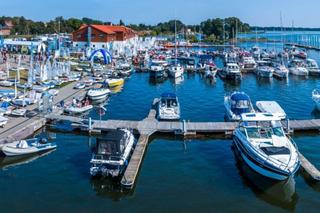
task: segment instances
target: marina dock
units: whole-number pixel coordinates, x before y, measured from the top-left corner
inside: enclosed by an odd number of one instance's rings
[[[53,113],[46,116],[46,119],[51,121],[58,120],[68,121],[73,123],[77,123],[82,130],[89,131],[100,132],[113,130],[121,128],[125,128],[137,131],[140,135],[139,138],[121,182],[124,187],[132,188],[137,178],[148,143],[150,136],[155,133],[171,133],[184,136],[202,134],[218,134],[226,136],[231,136],[238,124],[237,122],[200,122],[178,121],[158,121],[156,118],[156,112],[155,108],[157,101],[155,98],[148,115],[146,118],[140,121],[120,120],[104,120],[106,121],[92,120],[90,125],[86,119],[70,116],[60,115]],[[290,132],[309,131],[320,131],[320,119],[313,119],[311,120],[294,120],[290,121]],[[300,152],[301,167],[315,180],[320,180],[320,173]]]

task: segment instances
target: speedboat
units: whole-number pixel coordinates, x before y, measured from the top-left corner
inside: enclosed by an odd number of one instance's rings
[[[313,75],[320,76],[320,70],[318,64],[315,60],[311,59],[307,59],[306,62],[306,69],[308,70],[309,74],[309,75]]]
[[[216,77],[217,69],[216,65],[214,63],[210,63],[206,65],[206,67],[205,74],[206,78],[214,79]]]
[[[184,68],[180,65],[178,64],[174,64],[176,65],[171,65],[169,68],[169,75],[174,78],[178,78],[182,76],[184,72]]]
[[[285,180],[293,177],[300,167],[300,163],[297,149],[295,144],[291,138],[287,137],[282,127],[279,116],[269,113],[247,113],[241,115],[241,121],[235,131],[233,139],[234,143],[245,163],[254,171],[262,175],[275,180]]]
[[[272,74],[276,77],[281,78],[288,78],[289,72],[289,71],[284,64],[278,63],[277,63],[273,65],[274,69],[274,73]]]
[[[124,84],[124,79],[122,78],[113,78],[111,79],[106,79],[105,81],[109,88],[111,88],[121,86]]]
[[[234,92],[229,96],[225,96],[224,99],[224,104],[226,112],[227,119],[233,121],[237,121],[241,119],[241,114],[244,113],[251,113],[255,112],[249,96],[246,93],[242,92]]]
[[[159,120],[179,120],[180,118],[180,105],[178,99],[176,95],[172,93],[163,93],[158,103],[158,105],[157,116]]]
[[[314,91],[313,89],[312,95],[312,99],[314,102],[316,106],[316,108],[319,112],[320,110],[320,90],[316,89]]]
[[[106,177],[106,176],[117,177],[123,174],[124,170],[127,166],[131,151],[135,142],[134,136],[129,130],[125,129],[121,129],[119,130],[114,130],[109,132],[101,139],[97,139],[96,145],[94,150],[92,156],[90,163],[91,163],[90,173],[93,177],[97,176],[101,176]]]
[[[110,90],[105,88],[92,88],[94,89],[90,89],[87,93],[88,98],[92,100],[96,100],[105,99],[110,92]]]
[[[7,156],[19,156],[24,155],[33,154],[50,150],[54,149],[58,146],[54,143],[47,143],[45,142],[47,141],[35,138],[33,139],[17,141],[7,144],[5,144],[2,148],[2,152]]]
[[[257,76],[261,77],[270,78],[272,77],[274,72],[274,68],[271,67],[269,62],[267,61],[257,61],[257,65],[256,72]]]
[[[234,63],[227,63],[225,67],[223,68],[221,72],[219,72],[220,76],[225,79],[237,80],[241,80],[242,76],[238,64]]]
[[[303,76],[307,76],[309,72],[308,73],[308,69],[305,66],[305,65],[302,60],[295,59],[291,61],[290,62],[288,66],[289,68],[289,72],[294,75]]]

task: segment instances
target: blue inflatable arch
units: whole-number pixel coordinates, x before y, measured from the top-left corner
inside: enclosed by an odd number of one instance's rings
[[[96,54],[96,53],[100,52],[103,56],[104,62],[106,64],[108,64],[112,62],[112,58],[110,52],[106,51],[108,50],[102,49],[97,49],[99,50],[95,50],[91,55],[89,58],[90,61],[92,61],[94,57]]]

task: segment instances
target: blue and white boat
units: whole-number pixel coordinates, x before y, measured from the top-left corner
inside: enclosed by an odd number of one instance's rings
[[[295,144],[292,139],[286,136],[281,124],[281,119],[279,116],[268,113],[247,113],[241,115],[241,120],[238,127],[234,132],[233,140],[235,145],[244,161],[252,170],[266,177],[276,180],[285,180],[293,177],[300,167],[300,163],[297,149]]]
[[[180,106],[177,95],[176,94],[170,93],[163,93],[161,96],[161,97],[158,104],[157,116],[159,120],[179,120],[180,118]]]
[[[224,97],[224,103],[226,111],[227,120],[236,121],[240,120],[241,118],[241,114],[244,113],[250,113],[255,112],[249,96],[246,93],[242,92],[233,92],[229,97],[228,95]]]
[[[268,61],[260,60],[262,61],[257,61],[257,63],[256,72],[257,76],[265,78],[272,78],[274,71],[274,69],[271,65],[270,67],[270,62]]]

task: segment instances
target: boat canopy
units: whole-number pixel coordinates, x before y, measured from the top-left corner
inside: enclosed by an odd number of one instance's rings
[[[245,121],[250,122],[268,121],[280,121],[281,119],[280,117],[271,113],[243,113],[245,114],[241,114],[241,120],[245,122]]]
[[[167,92],[165,94],[164,92],[161,96],[161,98],[176,98],[177,97],[176,94]]]
[[[247,100],[249,101],[250,99],[248,95],[243,92],[235,92],[237,93],[233,93],[230,98],[232,99],[230,100],[237,101],[243,100]]]

